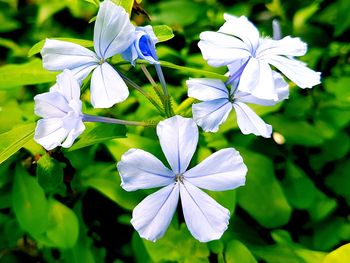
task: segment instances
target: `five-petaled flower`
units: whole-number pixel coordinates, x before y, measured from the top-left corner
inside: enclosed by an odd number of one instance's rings
[[[93,71],[91,81],[91,103],[96,108],[108,108],[119,102],[123,101],[128,97],[129,93],[127,86],[119,74],[106,60],[114,55],[123,53],[135,40],[135,28],[130,21],[128,15],[122,7],[116,5],[109,0],[106,0],[100,4],[100,8],[97,15],[94,30],[94,52],[77,44],[63,41],[47,39],[41,52],[43,59],[43,64],[44,68],[54,71],[58,71],[66,69],[70,69],[78,80],[81,82]]]
[[[57,84],[52,87],[49,92],[48,92],[34,96],[35,104],[35,114],[43,118],[38,121],[34,137],[35,141],[43,146],[47,151],[59,146],[67,148],[71,147],[74,141],[85,129],[82,119],[83,118],[82,109],[82,104],[80,100],[80,86],[70,70],[63,70],[65,71],[57,76]]]
[[[225,122],[233,107],[235,109],[238,125],[243,134],[248,134],[252,133],[258,136],[271,137],[272,127],[264,122],[257,114],[244,103],[248,103],[267,106],[271,106],[282,100],[287,98],[289,94],[289,87],[278,72],[273,72],[274,80],[274,84],[276,88],[278,96],[278,101],[260,99],[248,93],[240,91],[237,87],[240,79],[238,79],[232,82],[230,92],[223,81],[216,79],[208,79],[204,78],[200,79],[191,79],[186,82],[188,89],[188,96],[203,101],[192,105],[192,113],[194,121],[207,132],[214,132],[218,131],[220,125]]]
[[[229,211],[220,205],[207,194],[198,188],[216,191],[234,189],[245,184],[247,169],[239,153],[233,148],[223,149],[213,154],[196,166],[187,170],[189,164],[196,149],[198,141],[198,129],[193,120],[179,116],[174,116],[159,123],[157,127],[157,134],[160,141],[161,147],[170,166],[171,170],[164,166],[154,155],[139,149],[131,149],[124,154],[117,165],[122,181],[121,186],[128,191],[158,187],[164,187],[145,198],[134,210],[131,222],[135,229],[139,232],[140,236],[151,241],[155,241],[163,236],[170,223],[177,206],[179,197],[180,196],[184,217],[189,230],[194,237],[202,242],[219,239],[227,228],[230,215]]]
[[[246,92],[258,98],[278,101],[278,91],[274,83],[273,71],[270,67],[271,64],[296,84],[302,88],[310,88],[320,83],[320,73],[312,70],[307,67],[305,63],[295,60],[293,56],[301,56],[305,54],[307,50],[307,45],[298,38],[293,38],[288,36],[278,40],[260,37],[258,31],[252,23],[244,16],[238,17],[225,14],[224,17],[226,21],[218,32],[201,32],[199,46],[205,60],[212,66],[228,66],[231,75],[235,78],[240,75],[240,80],[238,88],[241,92]]]

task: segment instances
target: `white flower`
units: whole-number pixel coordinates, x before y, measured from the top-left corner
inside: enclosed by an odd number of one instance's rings
[[[154,33],[152,26],[149,25],[144,27],[136,27],[135,30],[136,38],[134,42],[122,53],[123,58],[128,61],[135,66],[135,59],[142,59],[147,61],[152,64],[156,64],[160,62],[158,62],[158,58],[155,51],[155,45],[158,41],[158,39]]]
[[[268,106],[271,106],[277,103],[277,101],[260,99],[248,93],[240,91],[237,87],[239,81],[234,81],[230,93],[223,81],[216,79],[209,79],[203,78],[201,79],[191,79],[186,82],[188,89],[188,96],[203,101],[202,103],[193,104],[192,109],[193,118],[198,126],[202,127],[204,131],[216,132],[221,124],[225,122],[233,107],[235,109],[238,125],[243,134],[248,134],[252,133],[258,136],[262,136],[266,138],[271,137],[272,128],[271,125],[267,124],[252,110],[244,103],[249,103]],[[276,88],[278,96],[278,101],[288,98],[289,93],[288,86],[283,80],[282,76],[274,71],[274,84]]]
[[[82,119],[83,116],[81,111],[82,107],[82,104],[80,100],[80,87],[70,70],[63,70],[65,71],[57,76],[57,84],[52,87],[49,92],[37,95],[34,97],[35,103],[35,114],[43,118],[38,121],[34,137],[35,141],[43,146],[46,150],[50,150],[58,146],[68,148],[72,145],[74,141],[85,129]]]
[[[131,44],[135,38],[135,27],[130,23],[128,15],[123,8],[114,4],[109,0],[105,0],[100,6],[96,19],[94,31],[94,52],[77,44],[56,40],[47,39],[41,52],[44,68],[54,71],[58,71],[66,69],[70,69],[80,82],[86,78],[91,71],[93,71],[91,81],[91,103],[96,108],[107,108],[112,106],[116,103],[124,101],[128,97],[129,93],[128,88],[120,76],[106,60],[115,55],[124,52]]]
[[[217,191],[234,189],[244,184],[247,169],[243,162],[242,158],[236,150],[232,148],[223,149],[213,154],[196,166],[187,170],[189,164],[198,144],[198,129],[193,120],[179,116],[175,116],[159,123],[157,127],[157,132],[163,152],[172,170],[165,167],[154,155],[139,149],[131,149],[124,154],[117,165],[122,181],[122,187],[128,191],[158,187],[164,187],[145,198],[134,210],[131,222],[135,229],[139,232],[140,236],[151,241],[155,241],[163,236],[170,223],[177,206],[179,197],[180,196],[184,217],[189,230],[193,236],[201,242],[205,242],[220,238],[227,227],[230,216],[228,210],[220,205],[208,195],[196,187]]]
[[[305,63],[295,60],[293,56],[301,56],[305,54],[307,50],[307,45],[298,38],[293,38],[289,36],[279,40],[275,40],[267,38],[261,38],[258,31],[252,23],[244,16],[238,17],[232,16],[225,14],[224,17],[226,21],[218,32],[202,32],[200,35],[200,41],[198,45],[202,52],[203,56],[211,66],[228,66],[230,71],[231,75],[240,74],[239,90],[245,92],[249,93],[258,98],[270,100],[278,100],[278,91],[274,84],[273,71],[270,66],[271,65],[275,67],[296,84],[302,88],[310,88],[320,83],[320,73],[312,70],[307,67]]]

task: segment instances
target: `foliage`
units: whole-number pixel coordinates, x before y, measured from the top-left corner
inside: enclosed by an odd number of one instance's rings
[[[125,151],[131,148],[140,148],[154,154],[165,162],[155,134],[155,126],[139,127],[101,124],[87,125],[87,129],[70,149],[60,148],[47,152],[33,140],[36,117],[33,112],[35,95],[47,91],[54,82],[57,73],[43,70],[39,53],[46,38],[60,38],[92,48],[93,19],[99,6],[97,0],[23,1],[6,0],[0,2],[0,203],[0,261],[31,262],[252,262],[321,263],[350,262],[350,223],[349,219],[350,199],[350,103],[350,43],[350,2],[345,0],[329,1],[293,1],[277,0],[267,1],[181,0],[150,0],[136,1],[132,12],[133,1],[118,1],[131,12],[132,21],[139,25],[152,24],[161,43],[157,44],[157,50],[168,86],[174,112],[190,117],[193,99],[188,99],[185,81],[190,77],[213,77],[226,80],[224,68],[211,68],[203,59],[197,45],[200,32],[208,30],[216,31],[223,22],[223,13],[248,16],[266,36],[272,34],[271,20],[279,19],[283,35],[297,36],[308,43],[308,54],[301,58],[311,67],[322,73],[322,84],[312,89],[302,90],[292,85],[290,99],[274,107],[254,107],[255,111],[274,127],[273,138],[269,139],[240,134],[233,113],[220,129],[220,133],[201,133],[197,152],[190,165],[196,164],[217,150],[233,146],[239,150],[249,169],[245,187],[225,193],[208,193],[232,212],[229,228],[221,239],[207,243],[200,243],[191,236],[183,223],[183,216],[177,212],[165,236],[155,243],[141,239],[130,225],[131,212],[138,202],[152,191],[146,190],[129,193],[120,188],[120,179],[115,165]],[[126,101],[109,109],[93,109],[89,102],[88,81],[84,81],[82,98],[84,112],[125,119],[153,123],[164,117],[142,96],[134,89]],[[140,60],[135,68],[121,61],[120,57],[113,57],[111,61],[160,103],[156,93],[142,73]],[[149,67],[151,74],[155,77],[155,72]]]

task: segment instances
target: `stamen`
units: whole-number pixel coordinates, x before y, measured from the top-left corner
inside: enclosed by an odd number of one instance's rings
[[[183,183],[184,178],[183,174],[177,174],[175,177],[175,181],[178,182]]]

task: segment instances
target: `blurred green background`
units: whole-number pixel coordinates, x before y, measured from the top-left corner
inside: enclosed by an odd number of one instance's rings
[[[216,31],[223,23],[223,13],[248,16],[264,36],[272,36],[272,19],[280,21],[283,35],[298,36],[308,43],[308,54],[302,58],[311,68],[322,72],[322,84],[311,89],[302,90],[292,84],[290,99],[272,107],[253,106],[254,110],[274,127],[273,139],[266,139],[252,135],[242,135],[237,128],[234,113],[216,134],[201,133],[199,148],[191,163],[195,164],[213,152],[226,147],[235,147],[240,151],[249,170],[246,185],[236,190],[222,193],[210,193],[216,200],[233,212],[228,229],[220,240],[206,244],[197,242],[189,233],[180,214],[175,217],[165,236],[156,243],[141,240],[130,224],[131,211],[139,201],[152,191],[126,192],[120,188],[120,180],[115,165],[125,151],[132,147],[140,148],[153,153],[165,162],[153,128],[134,128],[111,125],[89,125],[79,141],[70,149],[59,149],[47,152],[33,141],[33,132],[37,118],[33,112],[35,95],[46,91],[54,83],[56,74],[43,70],[40,55],[28,56],[29,49],[39,41],[51,37],[65,37],[92,40],[93,24],[88,22],[96,15],[97,9],[92,0],[0,0],[0,262],[194,262],[339,263],[350,263],[350,224],[350,64],[350,0],[329,1],[284,0],[263,1],[259,0],[239,1],[199,0],[146,0],[134,5],[132,18],[136,25],[169,25],[176,36],[169,41],[156,45],[159,58],[179,65],[225,74],[225,68],[212,68],[203,60],[198,47],[199,33],[206,30]],[[109,109],[99,110],[92,109],[87,91],[83,96],[85,113],[96,114],[131,120],[157,120],[161,118],[148,101],[133,90],[126,101]],[[185,70],[163,68],[175,109],[188,97],[185,82],[189,77],[202,77]],[[139,67],[123,66],[123,72],[151,93],[151,88]],[[191,109],[182,105],[179,110],[183,116],[190,116]]]

